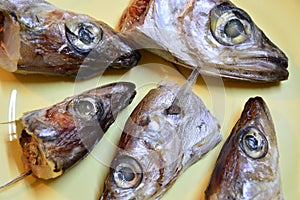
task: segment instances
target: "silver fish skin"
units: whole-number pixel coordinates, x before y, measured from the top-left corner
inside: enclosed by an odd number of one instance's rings
[[[162,84],[149,92],[135,109],[132,113],[126,124],[118,145],[117,151],[112,162],[110,172],[105,181],[104,190],[100,199],[120,199],[124,200],[129,199],[159,199],[172,185],[176,180],[186,169],[199,160],[219,143],[221,139],[219,131],[220,126],[217,120],[212,116],[199,97],[190,91],[186,92],[183,96],[177,96],[180,91],[178,85],[170,84]]]
[[[243,80],[253,82],[276,82],[288,79],[288,59],[282,51],[268,39],[261,29],[256,25],[245,11],[237,7],[228,0],[178,0],[174,1],[162,0],[133,0],[129,6],[124,12],[119,23],[119,30],[124,33],[135,46],[139,49],[145,48],[169,61],[185,67],[194,69],[199,68],[202,74],[220,77],[227,79]]]
[[[5,69],[12,72],[17,72],[25,74],[32,73],[66,76],[75,76],[82,79],[97,75],[107,69],[113,68],[117,69],[124,68],[128,68],[137,65],[140,58],[139,52],[132,48],[127,42],[121,34],[117,34],[110,26],[103,22],[86,15],[60,9],[45,1],[41,0],[28,1],[22,0],[4,0],[0,2],[0,41],[1,45],[0,50],[0,66]]]
[[[255,98],[250,98],[246,104],[240,118],[237,122],[228,138],[224,144],[215,165],[214,171],[211,176],[210,182],[205,192],[205,199],[209,200],[224,199],[239,199],[252,200],[283,199],[283,195],[281,187],[281,180],[279,166],[279,155],[275,130],[271,116],[267,106],[260,96]]]
[[[17,129],[20,136],[19,140],[23,151],[22,159],[26,171],[31,171],[33,175],[38,178],[45,179],[55,178],[61,175],[68,169],[88,155],[88,154],[99,141],[121,111],[130,104],[136,93],[134,84],[127,82],[116,82],[110,84],[104,85],[65,99],[65,100],[50,107],[44,108],[26,113],[17,121]]]

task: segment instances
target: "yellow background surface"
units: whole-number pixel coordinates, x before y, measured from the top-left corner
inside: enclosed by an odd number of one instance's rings
[[[278,84],[270,84],[266,85],[235,82],[221,82],[211,84],[210,79],[200,79],[194,89],[214,115],[218,118],[222,126],[221,130],[223,137],[222,143],[201,160],[187,170],[163,197],[164,200],[203,199],[203,194],[206,187],[216,159],[221,147],[240,115],[245,103],[250,97],[262,96],[268,105],[276,127],[280,156],[280,167],[282,178],[282,185],[285,199],[290,200],[300,199],[300,140],[299,129],[300,99],[300,45],[299,38],[300,28],[299,24],[300,18],[300,0],[275,1],[271,0],[234,0],[236,5],[248,12],[257,25],[263,30],[268,37],[284,51],[289,58],[289,68],[290,76],[288,80]],[[66,97],[108,82],[124,80],[136,83],[138,94],[131,105],[118,117],[117,121],[109,130],[103,139],[89,156],[72,168],[62,176],[54,180],[47,181],[39,180],[31,176],[4,190],[0,191],[0,199],[7,200],[54,200],[93,200],[98,199],[102,191],[103,183],[108,171],[108,167],[125,121],[130,113],[146,93],[164,78],[173,80],[182,83],[184,79],[170,64],[152,54],[143,52],[143,58],[138,66],[129,70],[124,70],[116,74],[106,73],[102,77],[78,82],[71,79],[33,75],[19,75],[0,70],[0,122],[8,121],[9,109],[12,94],[16,94],[16,109],[15,114],[17,118],[27,111],[49,106],[62,100]],[[100,0],[51,0],[50,2],[61,8],[90,15],[115,27],[123,10],[128,4],[129,0],[112,0],[108,1]],[[0,125],[0,184],[8,181],[22,172],[22,164],[20,160],[20,148],[16,139],[11,141],[10,137],[15,136],[9,133],[9,125]],[[186,75],[190,70],[183,70]]]

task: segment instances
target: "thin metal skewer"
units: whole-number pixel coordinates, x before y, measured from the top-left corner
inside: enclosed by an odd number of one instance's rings
[[[12,185],[28,176],[32,173],[31,169],[30,171],[25,172],[19,175],[19,176],[12,180],[1,186],[0,185],[0,190],[1,190],[11,185]]]

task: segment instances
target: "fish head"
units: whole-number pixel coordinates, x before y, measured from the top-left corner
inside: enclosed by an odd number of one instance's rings
[[[276,172],[278,168],[278,152],[276,136],[274,127],[272,119],[269,111],[264,101],[259,97],[251,98],[246,104],[243,112],[239,121],[237,125],[234,129],[234,135],[236,135],[236,141],[238,141],[238,147],[241,158],[240,162],[244,163],[244,169],[249,169],[249,174],[248,178],[252,177],[250,178],[257,180],[264,180],[272,177]],[[256,173],[263,171],[265,173]]]
[[[192,35],[192,40],[187,42],[198,49],[201,62],[199,62],[208,74],[212,74],[219,73],[222,77],[257,82],[274,82],[287,79],[289,74],[287,70],[288,60],[286,56],[276,45],[272,43],[264,33],[244,10],[235,6],[229,1],[204,1],[207,3],[201,4],[199,0],[195,6],[193,13],[195,17],[189,26],[193,31],[189,31]]]
[[[256,97],[248,100],[240,118],[233,129],[230,135],[224,144],[218,158],[208,187],[206,191],[206,197],[210,197],[217,196],[221,199],[233,198],[242,199],[252,199],[255,197],[263,197],[260,199],[273,199],[272,196],[279,196],[281,191],[280,186],[279,163],[279,156],[276,137],[273,123],[268,109],[261,97]]]
[[[85,18],[82,19],[77,18],[66,21],[65,25],[67,42],[70,47],[78,53],[84,56],[84,60],[80,67],[80,73],[77,74],[77,77],[81,78],[101,72],[104,72],[106,69],[111,68],[115,69],[128,68],[137,65],[140,58],[139,52],[132,47],[121,34],[117,34],[114,30],[105,23],[101,21],[92,21]]]
[[[180,0],[167,2],[163,0],[144,1],[140,0],[136,0],[124,12],[121,18],[119,28],[122,32],[126,32],[129,38],[142,48],[146,48],[164,58],[177,64],[190,68],[198,68],[203,74],[232,79],[243,80],[253,82],[275,82],[287,79],[289,74],[287,70],[288,62],[288,58],[277,46],[273,44],[245,11],[237,7],[228,0],[209,0],[187,1]]]
[[[111,165],[109,174],[105,181],[103,192],[100,198],[101,200],[110,199],[122,199],[126,200],[135,199],[148,199],[153,196],[155,197],[167,188],[161,188],[159,184],[162,183],[162,179],[164,179],[166,167],[164,163],[160,163],[161,160],[159,152],[151,151],[148,149],[138,149],[141,151],[135,153],[136,155],[124,153],[125,154],[118,154],[114,159]]]
[[[162,85],[157,88],[150,91],[131,114],[131,119],[127,121],[119,143],[118,148],[111,165],[109,174],[106,179],[101,199],[157,199],[163,195],[171,186],[182,172],[201,158],[205,154],[220,142],[219,126],[217,120],[212,117],[200,99],[194,93],[190,94],[182,93],[178,92],[178,86],[170,86]],[[181,101],[177,99],[187,99]]]
[[[137,65],[141,55],[122,37],[118,35],[113,29],[105,23],[89,16],[59,9],[49,3],[43,1],[30,3],[25,1],[15,6],[19,9],[14,9],[11,13],[9,18],[3,19],[7,24],[6,30],[2,31],[5,34],[9,34],[11,27],[18,26],[18,31],[15,32],[17,40],[16,39],[9,44],[18,47],[19,51],[19,56],[17,60],[17,68],[19,72],[28,73],[39,73],[68,76],[76,76],[79,69],[83,71],[77,75],[81,78],[87,78],[98,74],[109,68],[127,68]],[[6,38],[10,39],[9,35],[4,35],[4,39]],[[14,18],[12,22],[10,18]]]
[[[88,154],[102,137],[111,124],[114,122],[119,112],[130,104],[135,95],[135,88],[134,84],[126,82],[121,82],[117,83],[113,83],[90,90],[74,96],[67,98],[63,101],[48,108],[32,111],[25,114],[20,120],[18,124],[18,129],[21,134],[20,141],[23,152],[22,158],[25,166],[28,170],[32,170],[33,174],[38,177],[43,179],[54,178],[62,174],[67,169],[72,166]]]
[[[167,87],[162,86],[158,88],[151,90],[135,109],[126,123],[125,127],[121,136],[117,151],[111,164],[109,173],[105,181],[104,189],[102,194],[101,199],[148,199],[151,197],[156,197],[168,187],[161,187],[166,184],[169,180],[173,178],[175,172],[171,170],[173,165],[177,164],[176,160],[181,150],[180,141],[176,134],[176,124],[181,115],[178,112],[176,117],[173,111],[173,116],[168,116],[167,111],[175,97],[174,91]]]
[[[126,146],[120,145],[117,153],[114,158],[110,168],[110,172],[105,181],[104,190],[102,194],[101,199],[148,199],[152,197],[157,197],[162,195],[164,191],[168,189],[168,187],[176,177],[176,175],[181,168],[179,164],[178,164],[181,159],[179,155],[181,155],[180,141],[174,135],[175,139],[169,136],[175,134],[175,128],[169,124],[159,124],[163,126],[164,130],[170,138],[167,138],[157,132],[146,132],[148,131],[150,127],[138,128],[132,128],[136,130],[135,135],[127,135],[125,140],[120,141],[126,141]],[[157,122],[150,120],[149,122],[150,126],[158,126]],[[136,136],[138,132],[142,138]],[[141,135],[147,133],[149,135]],[[125,139],[123,136],[121,139]]]

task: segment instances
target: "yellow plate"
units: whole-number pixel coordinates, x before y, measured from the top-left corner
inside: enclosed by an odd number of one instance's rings
[[[151,87],[155,87],[156,83],[165,78],[181,83],[185,80],[170,64],[151,54],[143,52],[143,58],[139,66],[128,71],[122,71],[116,75],[107,73],[100,78],[95,78],[87,81],[75,82],[70,79],[32,75],[19,75],[10,73],[0,69],[0,101],[1,109],[0,122],[8,122],[9,118],[20,117],[24,112],[51,105],[62,100],[66,97],[105,83],[123,80],[135,82],[138,88],[138,94],[132,104],[118,117],[117,121],[109,130],[104,138],[90,155],[75,166],[62,176],[54,180],[48,181],[39,180],[31,176],[0,192],[0,199],[11,200],[19,199],[28,200],[80,200],[84,199],[95,200],[99,198],[112,156],[115,145],[118,141],[124,123],[129,114]],[[269,106],[276,128],[280,154],[280,168],[285,199],[300,199],[300,137],[299,133],[300,95],[299,89],[300,83],[300,48],[299,37],[300,3],[294,0],[278,1],[267,0],[261,1],[248,1],[234,0],[235,4],[247,11],[259,27],[263,29],[267,36],[285,52],[289,58],[289,67],[290,75],[289,80],[276,85],[264,85],[235,82],[224,83],[220,81],[216,84],[210,84],[210,79],[199,80],[194,90],[200,96],[211,111],[219,120],[222,126],[221,130],[225,140],[241,113],[245,102],[250,98],[258,95],[263,97]],[[208,182],[213,166],[222,144],[221,144],[204,158],[188,169],[176,182],[168,192],[161,199],[179,199],[203,199],[203,194]],[[130,0],[91,0],[87,1],[79,0],[51,0],[50,2],[61,8],[87,14],[99,19],[115,27],[123,10],[128,4]],[[6,125],[0,125],[0,185],[17,176],[23,170],[20,158],[20,148],[13,132],[13,127]],[[184,70],[186,74],[190,71]]]

